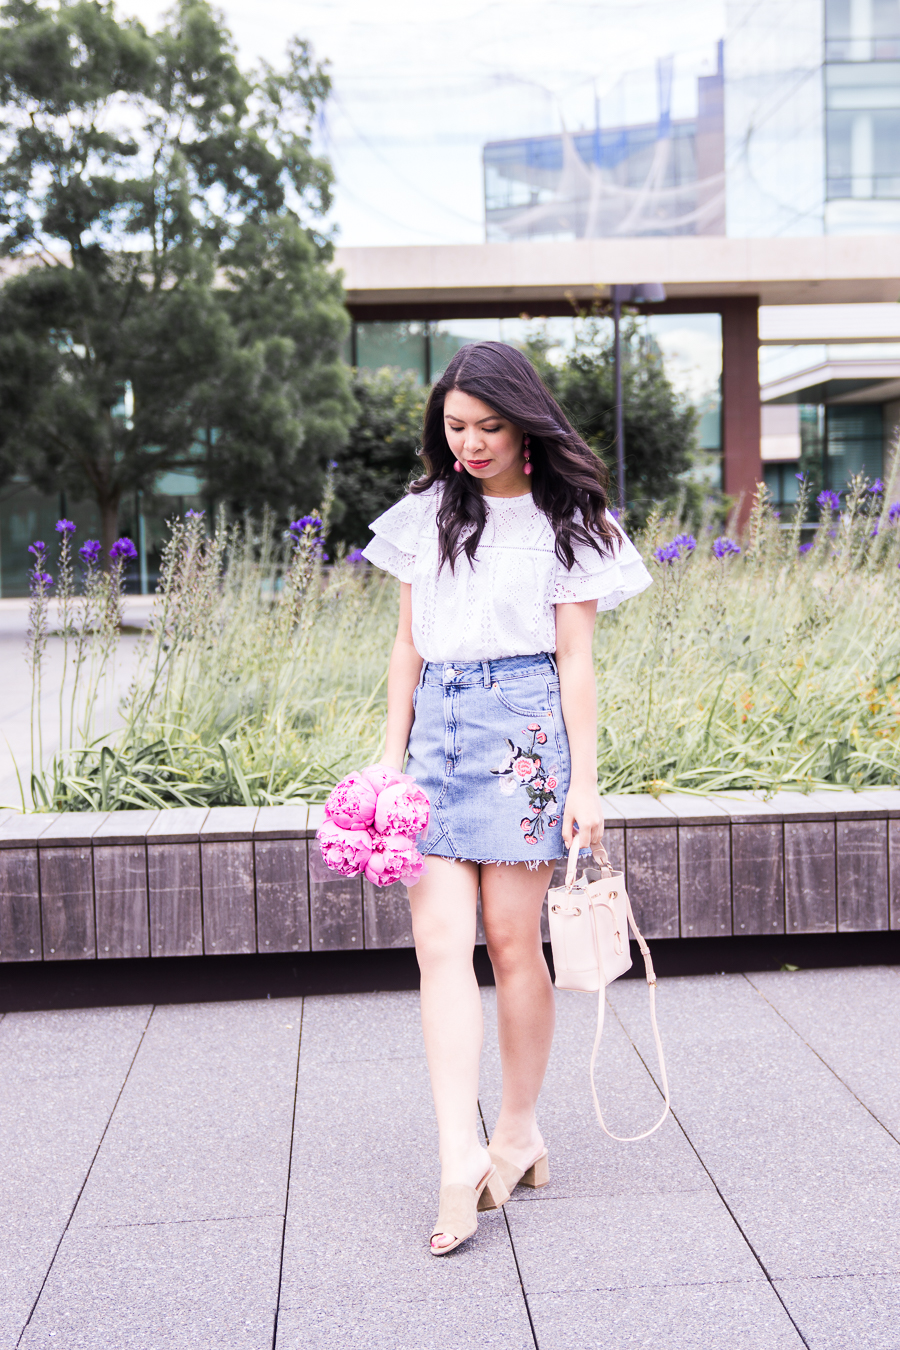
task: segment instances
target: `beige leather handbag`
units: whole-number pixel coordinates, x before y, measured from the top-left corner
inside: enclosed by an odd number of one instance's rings
[[[623,873],[613,868],[602,843],[593,845],[592,852],[597,868],[587,867],[581,880],[576,880],[579,841],[577,835],[570,850],[565,885],[548,891],[548,917],[557,988],[590,992],[599,991],[597,1026],[590,1066],[590,1078],[596,1114],[601,1127],[612,1138],[622,1142],[633,1142],[647,1137],[660,1127],[670,1110],[669,1090],[655,1007],[656,979],[649,950],[635,922],[630,902],[625,889]],[[629,923],[643,955],[650,1000],[650,1015],[657,1052],[665,1105],[661,1117],[650,1129],[636,1136],[622,1137],[611,1134],[603,1119],[594,1081],[595,1066],[604,1024],[606,986],[632,967],[628,931]]]

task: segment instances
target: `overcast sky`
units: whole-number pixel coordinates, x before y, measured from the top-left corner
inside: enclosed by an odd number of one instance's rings
[[[292,34],[311,39],[318,57],[329,61],[334,90],[323,120],[322,139],[338,177],[333,217],[340,243],[348,245],[481,242],[484,238],[481,150],[486,141],[593,126],[597,97],[603,124],[656,118],[655,63],[659,57],[675,56],[674,114],[692,112],[697,76],[715,69],[715,44],[724,28],[724,0],[622,0],[591,4],[586,0],[391,0],[312,0],[304,5],[271,0],[227,0],[221,7],[247,64],[261,57],[277,66]],[[120,0],[121,8],[154,27],[165,6],[154,0]]]

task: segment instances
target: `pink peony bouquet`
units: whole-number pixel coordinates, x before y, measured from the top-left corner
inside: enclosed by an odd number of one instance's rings
[[[363,873],[374,885],[389,885],[397,881],[414,885],[424,869],[424,862],[415,845],[416,837],[428,827],[429,801],[412,777],[378,765],[350,774],[333,789],[325,805],[325,820],[317,833],[326,866],[347,877]]]

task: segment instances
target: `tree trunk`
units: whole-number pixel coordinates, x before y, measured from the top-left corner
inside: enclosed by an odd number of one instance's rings
[[[103,566],[107,571],[109,567],[109,553],[118,536],[119,494],[98,501],[101,518],[101,540],[103,548]]]

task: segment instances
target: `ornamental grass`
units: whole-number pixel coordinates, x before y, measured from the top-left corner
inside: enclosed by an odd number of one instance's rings
[[[704,521],[689,534],[683,521],[653,511],[636,542],[655,578],[650,590],[599,618],[594,639],[599,711],[598,774],[605,793],[880,786],[900,782],[900,513],[899,492],[858,478],[843,497],[821,494],[815,530],[802,523],[813,508],[804,483],[792,526],[780,521],[760,484],[744,538],[733,538]],[[103,575],[86,562],[87,599],[70,580],[66,611],[73,688],[59,708],[69,719],[59,753],[31,777],[36,809],[68,810],[320,802],[345,773],[377,759],[384,734],[387,662],[396,624],[399,586],[354,555],[326,562],[321,516],[305,516],[281,536],[270,521],[219,522],[211,533],[202,515],[172,523],[163,558],[160,585],[118,731],[100,740],[91,736],[91,692],[114,649],[113,620],[120,613],[121,567]],[[30,660],[40,679],[52,558],[36,554]]]

